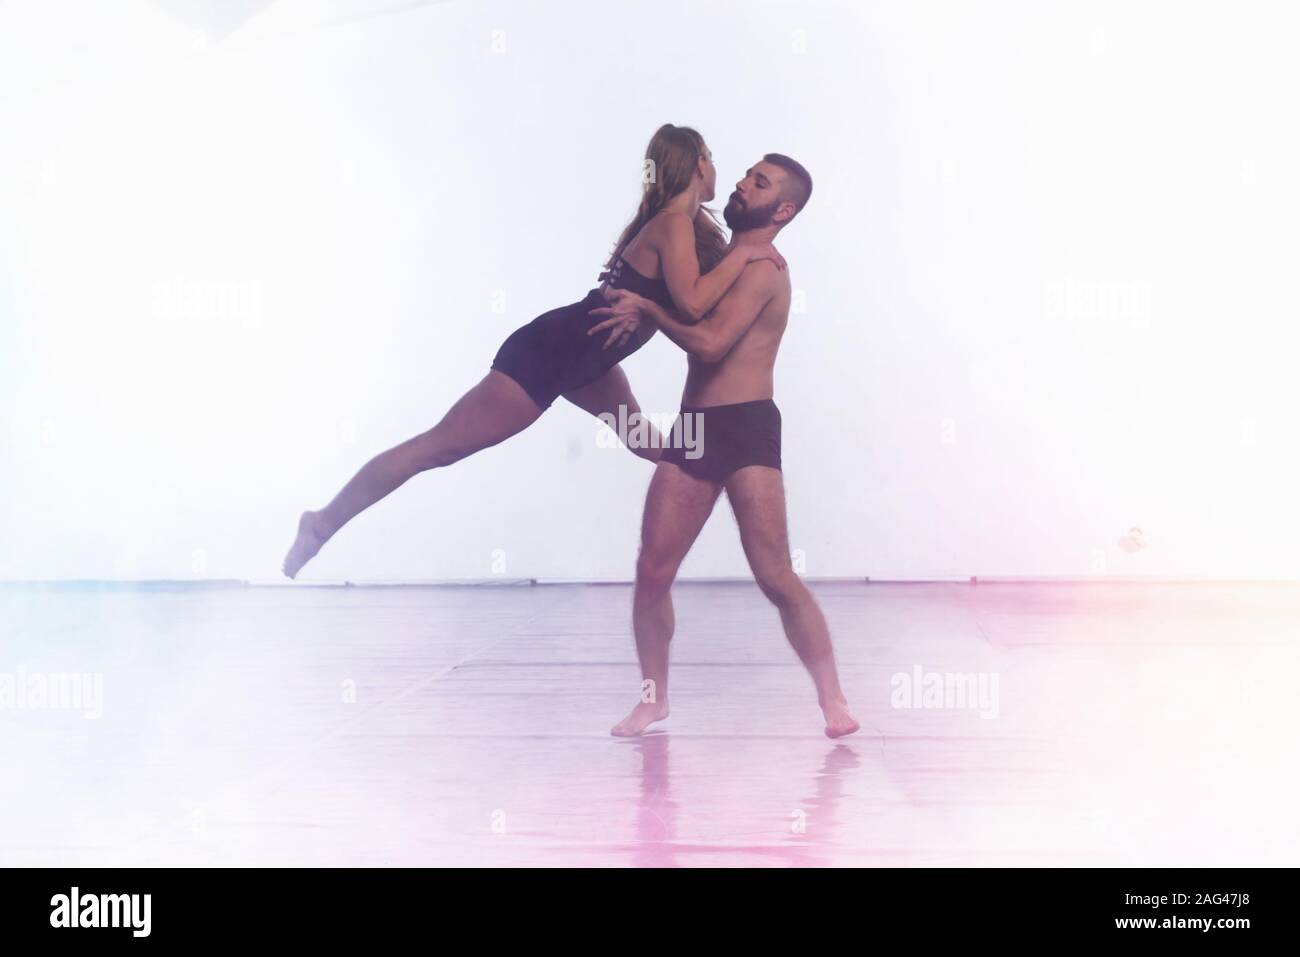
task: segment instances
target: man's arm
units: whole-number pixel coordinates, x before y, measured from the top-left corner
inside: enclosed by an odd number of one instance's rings
[[[696,323],[682,322],[656,303],[647,300],[640,304],[642,310],[664,334],[685,351],[706,363],[719,362],[751,326],[774,296],[778,269],[771,261],[763,261],[748,265],[733,287],[706,318]]]

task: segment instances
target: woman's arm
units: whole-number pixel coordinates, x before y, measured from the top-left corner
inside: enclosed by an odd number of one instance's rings
[[[696,250],[694,224],[684,213],[661,213],[656,245],[665,281],[675,304],[682,316],[696,323],[711,311],[740,276],[748,262],[771,260],[780,268],[784,266],[784,260],[771,244],[735,246],[709,273],[701,274]]]

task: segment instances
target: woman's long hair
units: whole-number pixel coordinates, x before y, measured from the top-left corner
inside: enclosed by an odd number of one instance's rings
[[[698,169],[698,160],[705,150],[704,139],[692,128],[664,124],[654,134],[647,147],[642,197],[636,214],[620,236],[605,266],[608,270],[644,225],[666,206],[671,199],[689,187]],[[725,256],[727,241],[712,209],[701,206],[694,220],[695,244],[698,262],[702,273],[711,269]]]

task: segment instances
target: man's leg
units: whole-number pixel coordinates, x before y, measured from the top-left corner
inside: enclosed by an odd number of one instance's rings
[[[763,592],[778,609],[787,638],[812,677],[826,721],[826,734],[833,738],[854,732],[860,727],[850,713],[839,683],[832,646],[826,621],[813,596],[792,568],[787,531],[785,500],[782,473],[777,469],[764,466],[749,466],[736,471],[726,482],[726,490],[738,524],[743,548],[757,582]]]
[[[649,724],[669,716],[668,673],[669,647],[675,624],[670,589],[679,567],[707,520],[721,491],[722,485],[693,477],[674,464],[663,462],[658,465],[650,485],[643,515],[641,548],[637,563],[633,610],[633,624],[643,681],[641,700],[627,717],[613,728],[611,733],[617,736],[639,735]]]

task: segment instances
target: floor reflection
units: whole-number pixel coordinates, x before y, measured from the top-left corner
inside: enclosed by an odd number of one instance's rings
[[[737,854],[753,858],[754,863],[778,863],[787,866],[813,866],[833,864],[836,849],[842,845],[835,837],[842,826],[852,831],[851,821],[843,818],[842,800],[848,791],[846,777],[862,765],[854,746],[841,742],[831,745],[812,776],[808,794],[786,813],[777,808],[768,794],[754,793],[733,804],[712,807],[706,820],[692,819],[689,827],[684,826],[680,799],[675,796],[671,762],[672,734],[666,731],[644,735],[633,743],[640,763],[631,863],[639,867],[668,867],[709,864],[712,856]],[[770,773],[771,754],[760,757],[764,764],[753,771]]]
[[[678,809],[671,796],[670,753],[670,734],[666,732],[651,732],[636,739],[634,746],[640,760],[639,781],[639,795],[636,812],[633,862],[636,866],[657,867],[677,867],[676,850]]]
[[[790,833],[787,838],[797,859],[792,856],[790,863],[804,865],[829,865],[834,863],[830,852],[842,844],[835,839],[839,829],[852,830],[851,821],[841,819],[841,805],[845,792],[845,776],[859,767],[861,763],[852,745],[845,742],[836,742],[825,755],[821,768],[815,773],[812,784],[812,792],[791,815]]]

